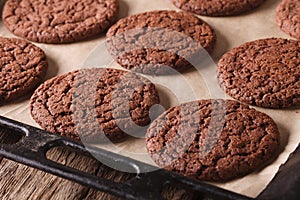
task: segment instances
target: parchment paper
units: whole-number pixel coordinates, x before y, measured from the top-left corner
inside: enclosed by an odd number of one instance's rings
[[[209,17],[200,17],[206,21],[216,30],[217,36],[217,43],[216,48],[212,56],[215,62],[227,51],[240,44],[252,40],[270,37],[277,37],[290,38],[280,30],[275,23],[275,9],[281,0],[267,0],[261,7],[249,13],[240,16],[232,17],[221,17],[217,18]],[[293,152],[299,143],[300,139],[300,107],[291,109],[277,110],[258,108],[257,109],[270,115],[275,121],[280,129],[281,141],[280,153],[276,160],[261,170],[239,179],[229,182],[216,185],[229,190],[252,197],[256,197],[266,186],[271,180],[278,170],[279,166],[287,160],[289,154]],[[47,56],[49,64],[49,69],[46,79],[77,69],[81,68],[84,64],[89,56],[104,39],[104,34],[96,38],[87,41],[70,44],[59,45],[39,44],[35,44],[44,50]],[[123,17],[131,14],[160,9],[171,9],[179,10],[168,0],[119,0],[120,6],[120,12],[119,17]],[[189,97],[184,88],[180,88],[182,79],[174,76],[164,76],[164,82],[172,82],[173,88],[167,88],[157,84],[162,101],[162,105],[166,108],[188,100],[192,100],[196,97]],[[28,99],[30,95],[28,96],[0,107],[0,115],[8,117],[34,126],[39,127],[30,116]],[[152,163],[151,159],[145,155],[146,151],[144,139],[130,138],[127,140],[116,144],[119,148],[114,151],[148,163]],[[194,69],[184,74],[184,79],[188,81],[192,87],[197,98],[211,98],[210,92],[207,88],[204,81]],[[0,35],[7,37],[15,37],[6,29],[1,20],[0,25]],[[181,97],[176,96],[172,91],[174,88],[181,90]],[[215,80],[215,74],[214,74],[205,80]],[[112,67],[119,67],[115,62]],[[103,148],[110,148],[102,145]],[[1,0],[1,5],[5,2]],[[213,70],[215,66],[210,66]],[[225,96],[224,92],[221,96]]]

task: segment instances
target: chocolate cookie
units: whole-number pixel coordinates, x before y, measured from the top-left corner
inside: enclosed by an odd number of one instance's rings
[[[16,35],[32,41],[44,43],[68,43],[78,41],[97,35],[107,29],[113,22],[116,16],[118,9],[118,5],[116,0],[91,0],[87,1],[77,0],[52,0],[48,1],[26,0],[7,0],[4,6],[2,15],[3,21],[7,28]]]
[[[234,98],[241,101],[252,105],[270,108],[283,108],[300,105],[300,83],[299,79],[300,75],[300,70],[299,66],[300,60],[300,42],[298,41],[276,38],[271,38],[269,39],[263,39],[250,42],[244,44],[231,50],[222,57],[218,64],[218,80],[220,85],[226,92]]]
[[[293,37],[300,39],[300,1],[298,0],[283,0],[279,5],[277,8],[276,13],[276,20],[281,30]]]
[[[216,36],[212,28],[204,21],[190,14],[184,12],[168,11],[154,11],[137,14],[127,17],[120,20],[107,31],[107,44],[109,51],[121,66],[128,69],[148,74],[168,74],[174,69],[180,71],[185,69],[191,67],[191,59],[198,59],[202,55],[206,56],[206,51],[210,52],[213,50],[216,39]]]
[[[251,10],[257,7],[262,4],[265,0],[208,0],[210,1],[204,0],[170,0],[172,1],[174,5],[183,10],[195,13],[196,14],[210,16],[228,16],[237,15]]]
[[[246,105],[230,100],[200,100],[187,103],[171,108],[165,112],[152,123],[146,135],[147,139],[147,149],[154,161],[160,166],[183,175],[202,180],[213,181],[225,181],[245,175],[254,171],[266,164],[274,155],[279,145],[279,133],[276,125],[272,119],[267,115],[250,108]]]
[[[128,134],[135,133],[140,127],[145,126],[150,123],[149,111],[152,106],[159,103],[159,97],[154,85],[147,79],[125,71],[114,69],[106,69],[96,68],[94,69],[83,69],[78,71],[74,71],[48,80],[37,89],[31,99],[30,104],[31,115],[38,124],[47,131],[60,134],[76,140],[99,142],[105,141],[104,133],[110,140],[116,140],[124,137]]]
[[[35,88],[41,82],[45,75],[47,70],[48,65],[46,60],[46,56],[42,50],[36,46],[24,40],[9,38],[4,38],[0,37],[0,104],[8,101],[13,100],[21,96],[26,94]]]

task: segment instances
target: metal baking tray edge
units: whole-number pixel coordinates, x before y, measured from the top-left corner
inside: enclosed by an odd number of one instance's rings
[[[178,188],[197,192],[202,199],[239,200],[246,200],[253,199],[206,183],[170,172],[163,169],[159,169],[144,163],[98,148],[89,147],[88,151],[82,144],[54,134],[49,134],[45,131],[4,117],[0,115],[0,128],[15,132],[21,133],[23,136],[21,140],[14,144],[0,144],[0,156],[14,161],[52,174],[81,184],[108,193],[127,199],[163,199],[161,195],[161,190],[165,185],[170,184]],[[46,158],[46,152],[50,149],[59,146],[65,146],[87,155],[91,154],[100,156],[108,161],[121,163],[125,167],[135,169],[136,177],[127,182],[118,183],[93,175],[78,170],[55,162]],[[300,199],[300,173],[295,173],[300,171],[300,149],[298,148],[294,154],[285,165],[281,166],[280,170],[268,186],[256,199]],[[139,173],[142,171],[152,171],[147,173]]]

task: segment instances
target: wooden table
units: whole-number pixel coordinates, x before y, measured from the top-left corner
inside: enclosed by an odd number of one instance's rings
[[[109,194],[85,187],[81,185],[26,166],[17,163],[4,158],[0,158],[1,163],[0,168],[0,199],[5,200],[72,200],[115,199],[120,199]],[[57,147],[47,152],[47,158],[68,166],[102,177],[118,182],[129,180],[130,178],[134,177],[134,174],[130,174],[117,171],[111,169],[98,162],[98,161],[91,158],[76,154],[76,153],[61,147]],[[164,190],[162,194],[167,199],[195,199],[199,197],[197,194],[184,191],[169,187]],[[16,139],[13,135],[13,133],[9,133],[0,127],[0,142],[5,143],[11,143]]]

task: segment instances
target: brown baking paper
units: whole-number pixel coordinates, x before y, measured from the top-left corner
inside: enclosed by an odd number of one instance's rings
[[[217,43],[216,48],[212,55],[215,62],[227,51],[240,44],[253,40],[270,37],[279,37],[288,38],[288,36],[280,31],[275,21],[275,9],[281,0],[267,0],[262,6],[249,13],[240,16],[230,17],[200,17],[211,25],[215,30],[217,34]],[[262,191],[275,175],[280,165],[283,164],[298,145],[300,140],[300,119],[299,108],[280,110],[257,108],[257,109],[270,115],[275,121],[280,129],[281,139],[281,145],[279,151],[279,155],[274,161],[261,170],[239,179],[234,180],[229,182],[215,185],[251,197],[255,197]],[[159,78],[158,87],[162,104],[165,108],[198,98],[204,99],[205,98],[217,97],[222,98],[226,97],[216,84],[215,64],[210,64],[208,72],[202,71],[202,78],[199,74],[197,70],[191,70],[183,74],[183,76],[165,76],[162,78],[147,76],[156,83]],[[103,44],[104,38],[104,34],[96,38],[87,41],[70,44],[59,45],[39,44],[35,44],[44,50],[47,56],[49,64],[49,68],[46,79],[77,69],[90,65],[95,64],[95,61],[87,60],[95,50],[97,46]],[[123,17],[132,14],[159,9],[178,10],[169,0],[119,0],[120,6],[120,12],[119,17]],[[101,145],[102,148],[106,148],[141,161],[153,164],[146,152],[145,143],[144,139],[132,138],[126,140],[115,144],[113,149],[110,145]],[[30,94],[28,96],[0,107],[0,114],[7,117],[38,127],[29,114],[29,102]],[[15,37],[5,27],[1,20],[0,27],[0,35],[6,37]],[[182,80],[186,80],[194,92],[191,93],[183,87]],[[164,86],[171,82],[173,87],[167,88]],[[173,90],[179,91],[180,95],[174,94]],[[116,63],[112,63],[112,67],[119,67]]]

